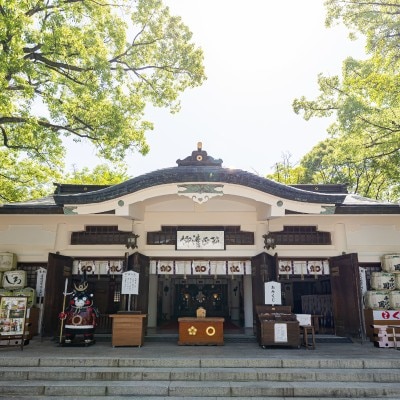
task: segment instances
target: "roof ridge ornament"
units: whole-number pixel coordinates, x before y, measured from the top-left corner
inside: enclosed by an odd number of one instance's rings
[[[202,150],[202,142],[197,142],[197,150],[192,152],[192,155],[182,160],[178,159],[177,162],[178,166],[217,166],[222,167],[222,159],[215,159],[207,154],[207,152]]]

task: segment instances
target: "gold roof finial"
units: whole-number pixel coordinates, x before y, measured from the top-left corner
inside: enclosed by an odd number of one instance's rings
[[[197,145],[198,152],[199,151],[203,150],[202,149],[202,142],[198,142]]]

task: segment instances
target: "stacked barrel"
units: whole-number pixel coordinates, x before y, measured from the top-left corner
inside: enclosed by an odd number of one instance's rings
[[[374,310],[395,310],[400,308],[400,254],[389,254],[382,257],[382,272],[372,272],[371,274],[370,285],[372,290],[368,290],[365,296],[365,307]]]
[[[381,264],[381,272],[371,272],[370,283],[371,290],[368,290],[365,295],[365,308],[364,313],[366,332],[375,345],[379,347],[397,347],[397,343],[400,343],[400,254],[392,254],[383,256]]]
[[[27,287],[27,278],[26,271],[21,270],[17,270],[17,259],[16,254],[5,252],[0,254],[0,296],[10,297],[11,296],[23,296],[27,297],[28,304],[28,308],[31,308],[36,302],[36,292],[34,288]]]
[[[393,254],[391,255],[385,255],[382,259],[382,272],[371,272],[370,285],[372,290],[367,291],[365,298],[365,306],[370,309],[377,310],[387,309],[388,310],[400,309],[400,254]]]

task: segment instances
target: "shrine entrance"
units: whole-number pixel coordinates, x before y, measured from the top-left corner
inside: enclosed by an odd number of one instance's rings
[[[199,307],[203,307],[206,311],[206,317],[224,317],[227,325],[238,328],[243,327],[244,322],[243,299],[243,280],[242,276],[228,277],[207,277],[195,278],[171,277],[159,276],[158,281],[158,296],[157,327],[161,329],[168,327],[172,329],[178,327],[177,322],[179,317],[192,317],[196,316],[196,311]]]

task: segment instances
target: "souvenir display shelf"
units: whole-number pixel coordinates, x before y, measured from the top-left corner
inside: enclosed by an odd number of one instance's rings
[[[23,349],[25,338],[26,319],[27,307],[27,297],[4,297],[6,296],[0,298],[0,347],[9,346],[20,346],[21,350]]]
[[[125,346],[142,346],[144,342],[145,324],[147,315],[134,312],[120,312],[122,313],[113,314],[109,316],[113,319],[112,328],[112,347]]]
[[[260,346],[264,348],[268,346],[287,346],[300,348],[301,342],[299,322],[297,320],[295,314],[292,314],[290,306],[256,306],[257,316],[257,337]]]
[[[179,336],[178,345],[224,345],[223,328],[224,318],[214,317],[182,317],[178,318],[179,326]]]

